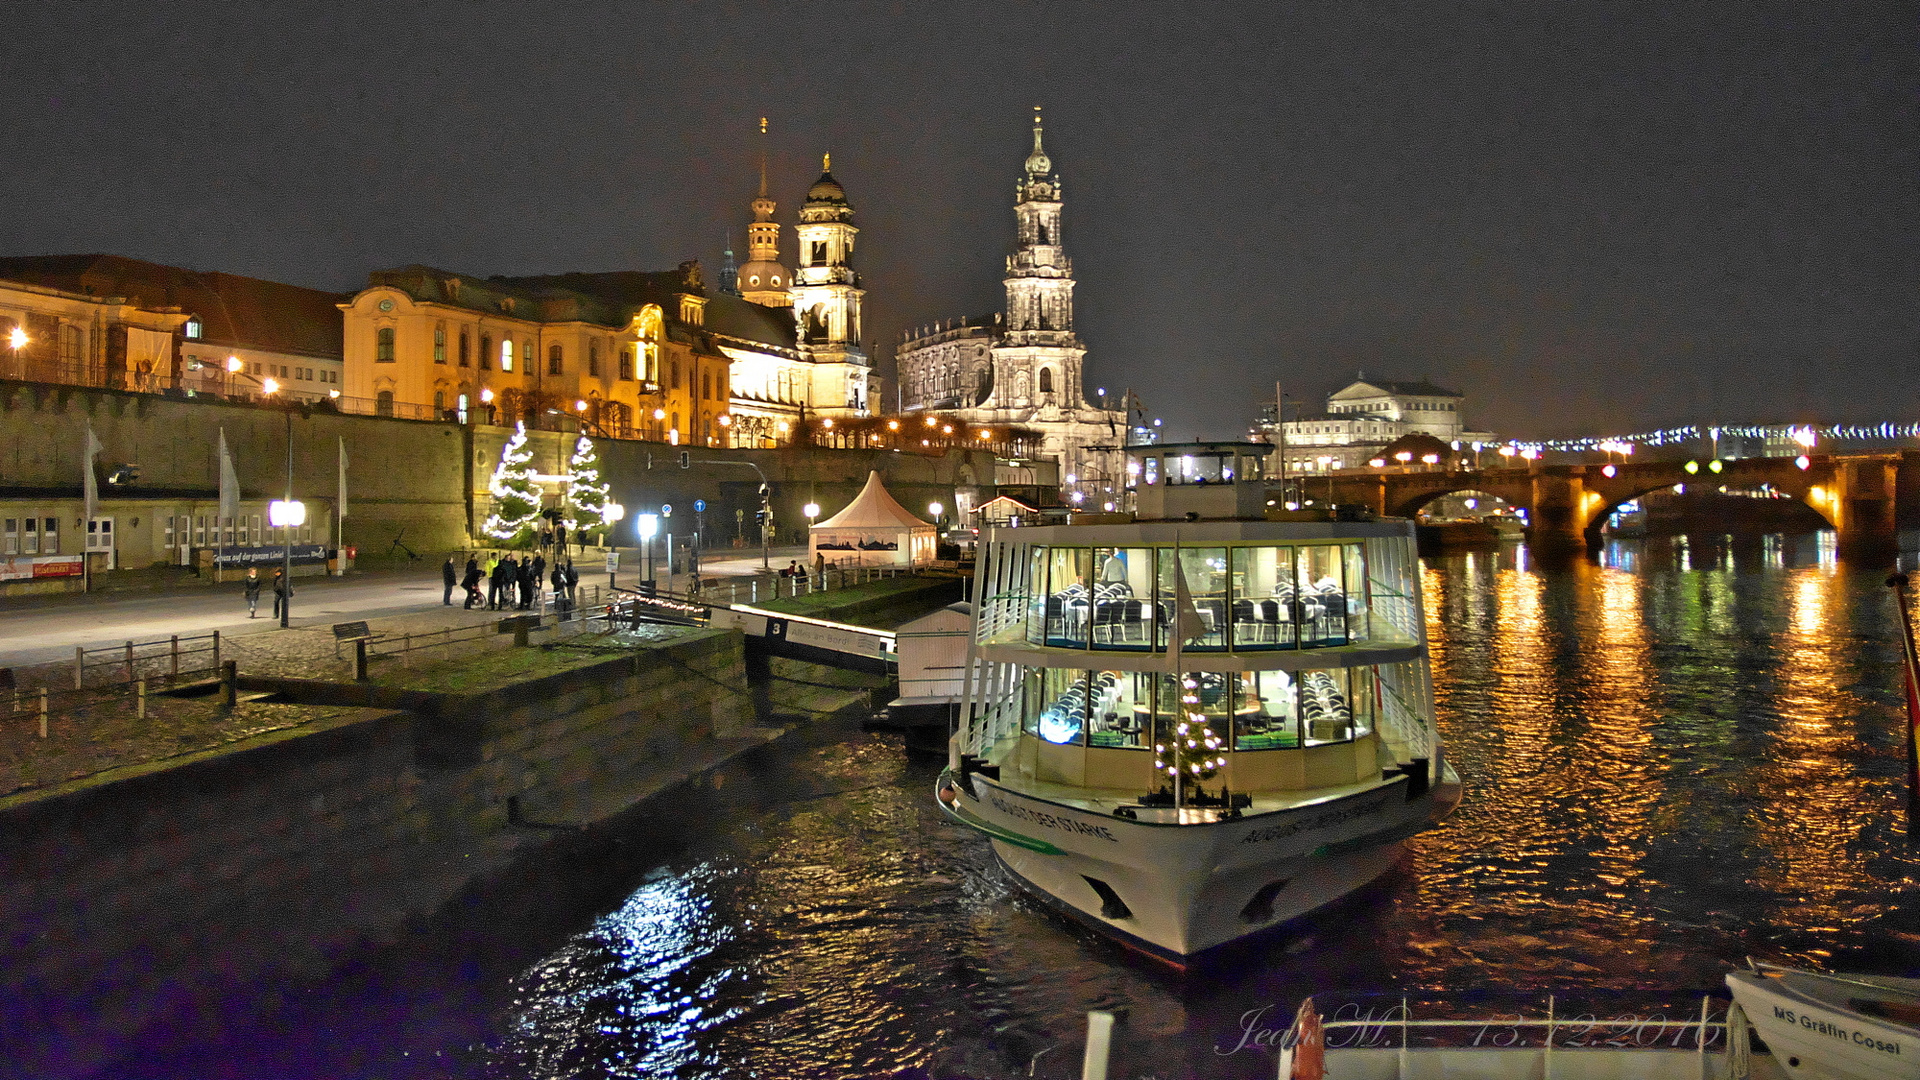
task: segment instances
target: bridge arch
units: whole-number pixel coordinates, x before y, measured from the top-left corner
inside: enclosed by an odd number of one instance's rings
[[[1582,525],[1582,532],[1590,549],[1597,549],[1603,542],[1602,532],[1606,523],[1622,504],[1673,488],[1676,483],[1702,485],[1708,482],[1690,474],[1686,480],[1657,483],[1646,480],[1624,484],[1609,484],[1587,489],[1591,504],[1596,507]],[[1818,486],[1809,483],[1783,486],[1769,484],[1770,488],[1799,502],[1816,512],[1829,528],[1839,529],[1832,510],[1832,498],[1818,499],[1810,497]],[[1743,483],[1738,485],[1744,488],[1755,486]]]
[[[1472,492],[1499,498],[1510,506],[1524,510],[1530,509],[1530,490],[1512,485],[1488,482],[1484,476],[1469,476],[1403,493],[1386,507],[1386,516],[1413,519],[1425,507],[1444,497]]]

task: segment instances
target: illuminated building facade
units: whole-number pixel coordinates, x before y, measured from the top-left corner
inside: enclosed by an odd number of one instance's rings
[[[698,262],[687,262],[675,271],[474,278],[420,265],[372,273],[368,287],[343,303],[347,394],[372,400],[379,414],[418,418],[476,419],[552,428],[559,416],[573,415],[587,433],[706,445],[731,445],[730,362],[705,324],[712,303],[742,303],[736,297],[707,296]]]
[[[1087,405],[1083,382],[1085,348],[1074,329],[1072,267],[1063,245],[1061,183],[1043,146],[1041,121],[1036,110],[1032,147],[1017,185],[1015,205],[1017,249],[1007,260],[1005,281],[1006,310],[987,319],[964,319],[905,334],[896,352],[902,411],[932,411],[970,425],[1014,424],[1042,433],[1042,455],[1056,461],[1071,496],[1078,493],[1087,509],[1102,509],[1110,488],[1117,504],[1123,491],[1120,449],[1127,429],[1124,411]]]
[[[342,385],[342,346],[336,294],[226,273],[197,271],[112,255],[90,254],[0,258],[0,378],[194,396],[255,397],[269,377],[298,399],[314,400],[338,392]]]
[[[1328,396],[1325,412],[1290,416],[1282,424],[1270,405],[1256,427],[1257,436],[1278,446],[1284,437],[1287,474],[1363,467],[1379,456],[1388,445],[1409,434],[1429,435],[1447,444],[1490,443],[1496,438],[1492,433],[1467,431],[1460,409],[1464,395],[1425,381],[1409,382],[1368,379],[1361,372],[1354,382]]]

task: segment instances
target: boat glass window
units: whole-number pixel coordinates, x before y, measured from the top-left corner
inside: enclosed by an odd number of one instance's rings
[[[1295,595],[1294,548],[1276,547],[1239,547],[1232,550],[1232,647],[1237,651],[1258,651],[1295,648],[1298,644]]]
[[[1092,647],[1100,650],[1149,651],[1154,619],[1153,586],[1154,552],[1152,548],[1093,548],[1092,553]]]
[[[1031,550],[1028,561],[1026,594],[1027,598],[1026,639],[1029,644],[1039,645],[1044,643],[1045,613],[1047,593],[1047,571],[1050,549],[1043,546],[1036,546]]]
[[[1030,729],[1047,742],[1059,745],[1082,745],[1089,700],[1094,692],[1090,672],[1063,668],[1039,669],[1029,676],[1027,703]]]
[[[1342,545],[1345,568],[1344,580],[1347,584],[1346,606],[1347,642],[1356,644],[1370,640],[1369,625],[1369,612],[1365,587],[1367,578],[1364,553],[1366,546],[1357,542]]]
[[[1043,627],[1043,644],[1051,647],[1084,649],[1088,647],[1092,608],[1090,549],[1074,547],[1050,547],[1040,562],[1046,573],[1044,594],[1037,589],[1029,608],[1029,641],[1033,633],[1031,625],[1037,619]]]
[[[1306,735],[1304,745],[1311,746],[1350,741],[1372,730],[1376,695],[1376,680],[1372,668],[1347,669],[1311,670],[1298,673],[1296,679],[1299,695],[1299,707]]]
[[[1234,750],[1239,751],[1298,748],[1301,744],[1298,692],[1294,675],[1285,671],[1257,671],[1239,673],[1236,691],[1234,723]]]
[[[1164,462],[1165,482],[1169,485],[1202,485],[1211,483],[1230,482],[1233,478],[1234,453],[1167,453]]]
[[[1226,647],[1227,583],[1227,550],[1223,547],[1161,548],[1158,553],[1158,588],[1162,619],[1156,637],[1159,648],[1165,649],[1178,611],[1176,579],[1183,576],[1199,620],[1199,625],[1182,627],[1187,635],[1182,648],[1193,651],[1223,651]]]
[[[1302,644],[1308,646],[1334,646],[1347,644],[1347,602],[1342,545],[1303,545],[1296,549],[1295,564],[1296,619]]]
[[[1151,723],[1151,673],[1098,671],[1088,673],[1088,738],[1090,746],[1110,748],[1143,748]]]

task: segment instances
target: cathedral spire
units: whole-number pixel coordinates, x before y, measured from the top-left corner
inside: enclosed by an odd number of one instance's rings
[[[1051,162],[1044,149],[1042,139],[1043,129],[1041,106],[1036,105],[1034,109],[1033,148],[1025,163],[1025,171],[1032,176],[1043,176],[1051,172]]]
[[[761,147],[760,162],[760,184],[758,194],[759,199],[764,200],[768,198],[767,166],[766,139],[768,124],[768,118],[763,116],[760,120]]]
[[[760,117],[760,182],[758,194],[751,204],[754,220],[748,227],[748,263],[740,268],[737,279],[741,293],[748,301],[769,306],[784,307],[790,303],[788,288],[791,283],[787,270],[781,265],[779,247],[780,226],[774,219],[776,204],[769,194],[767,170],[767,117]]]

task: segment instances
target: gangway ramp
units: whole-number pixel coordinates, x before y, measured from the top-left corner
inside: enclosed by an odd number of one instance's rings
[[[890,674],[896,669],[898,656],[896,632],[737,604],[728,606],[712,606],[709,626],[738,629],[746,635],[749,645],[765,649],[768,654],[880,674]]]

